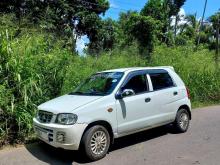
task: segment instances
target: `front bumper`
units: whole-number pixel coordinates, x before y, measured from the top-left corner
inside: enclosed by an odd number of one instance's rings
[[[40,123],[35,117],[33,120],[33,124],[35,132],[38,138],[50,145],[55,147],[57,148],[61,148],[69,150],[78,150],[81,139],[82,136],[84,131],[87,126],[87,124],[77,124],[77,123],[73,125],[62,125],[51,123],[47,124],[43,123]],[[58,140],[58,135],[61,135],[59,134],[63,135],[63,140],[62,142]]]

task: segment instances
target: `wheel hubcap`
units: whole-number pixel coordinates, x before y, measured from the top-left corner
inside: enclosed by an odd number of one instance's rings
[[[188,115],[186,113],[182,113],[180,116],[180,121],[179,122],[180,126],[184,131],[187,127],[189,122]]]
[[[106,148],[107,144],[107,138],[105,132],[101,131],[98,131],[94,133],[91,139],[91,144],[90,142],[91,149],[94,154],[100,154],[104,152]]]

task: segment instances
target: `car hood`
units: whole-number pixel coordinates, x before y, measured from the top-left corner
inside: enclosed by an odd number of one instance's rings
[[[47,111],[51,112],[55,114],[62,113],[68,113],[73,111],[78,108],[94,101],[104,96],[90,96],[72,95],[64,95],[46,102],[38,106],[38,109],[41,110]]]

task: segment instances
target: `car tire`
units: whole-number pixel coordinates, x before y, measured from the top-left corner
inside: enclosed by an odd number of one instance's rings
[[[83,136],[82,141],[82,146],[84,151],[86,155],[90,160],[95,161],[101,159],[106,156],[107,153],[110,145],[110,137],[109,133],[106,128],[100,125],[96,125],[88,129]]]
[[[185,109],[179,109],[176,115],[176,118],[173,124],[174,128],[177,133],[183,133],[187,131],[189,127],[190,121],[189,112]]]

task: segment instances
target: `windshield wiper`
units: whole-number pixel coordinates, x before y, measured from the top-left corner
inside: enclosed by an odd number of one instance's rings
[[[106,94],[107,93],[104,93],[96,91],[89,92],[83,93],[85,92],[75,91],[77,92],[72,92],[68,94],[71,95],[88,95],[93,96],[91,95],[98,96],[102,96]]]
[[[78,95],[83,95],[85,93],[78,91],[74,92],[69,93],[69,95],[80,94]]]
[[[86,93],[86,94],[100,96],[105,95],[105,93],[97,91],[90,91],[92,92]]]

